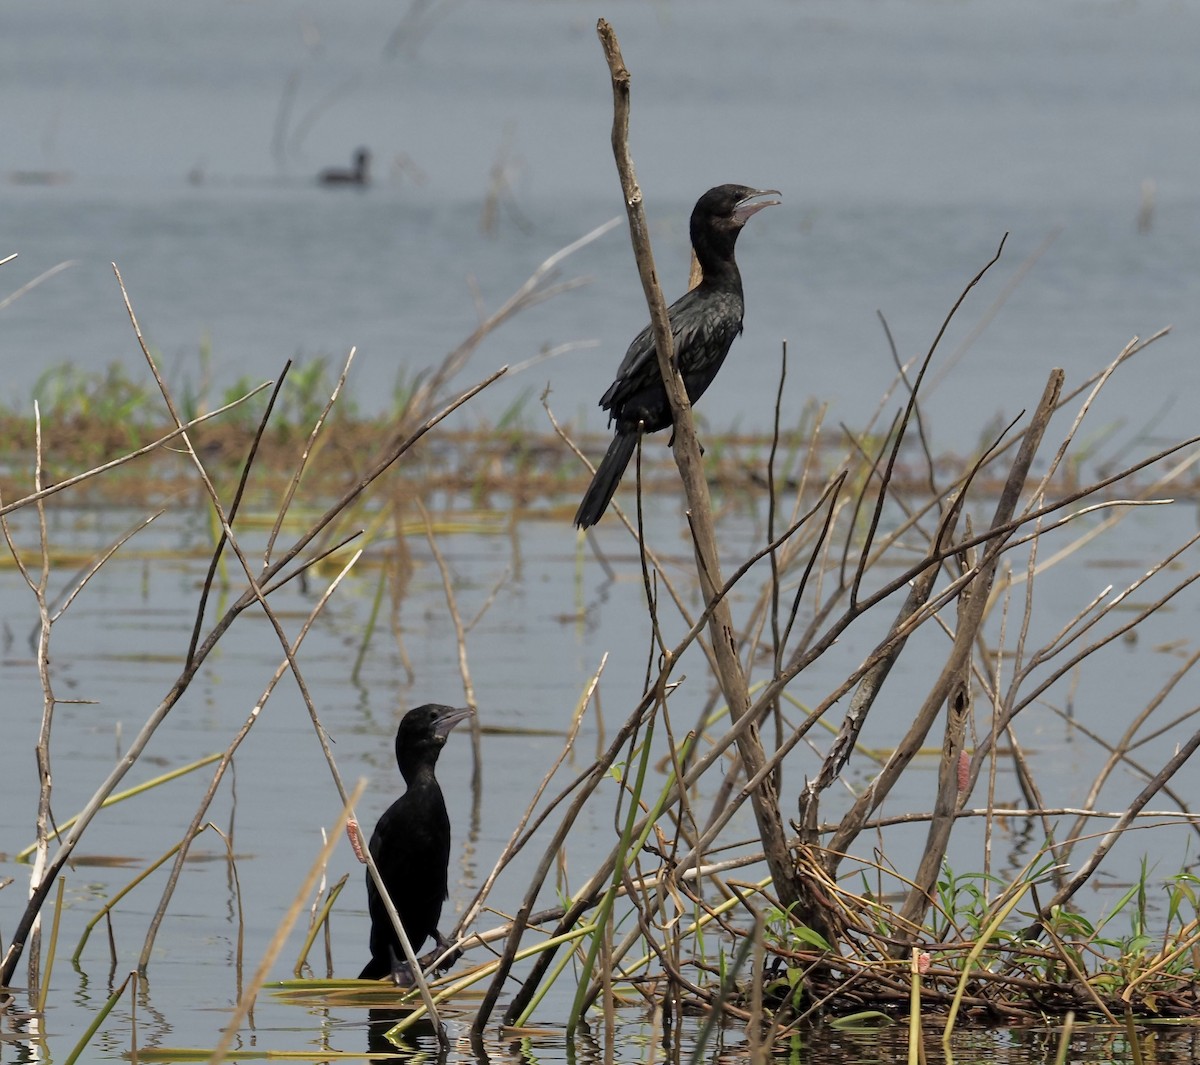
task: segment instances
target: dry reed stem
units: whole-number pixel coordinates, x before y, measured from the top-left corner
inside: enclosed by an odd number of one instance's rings
[[[876,312],[882,326],[898,379],[908,392],[912,406],[912,420],[917,432],[917,439],[920,445],[926,473],[926,486],[931,499],[939,499],[935,469],[935,462],[926,432],[925,421],[920,403],[915,402],[918,387],[923,385],[926,368],[930,360],[928,355],[922,362],[922,374],[917,383],[910,383],[907,376],[908,370],[915,358],[906,365],[901,358],[889,325],[882,312]],[[893,498],[893,502],[899,502],[903,505],[901,500]],[[929,390],[925,389],[923,396],[927,396]]]
[[[644,724],[655,702],[653,694],[647,693],[617,732],[606,750],[580,778],[576,795],[546,849],[512,926],[509,941],[510,949],[518,944],[533,905],[544,881],[580,811],[634,733]],[[594,904],[612,874],[617,855],[614,850],[576,893],[558,921],[554,936],[563,935],[571,929],[582,914]],[[553,959],[552,951],[540,956],[533,970],[511,1002],[505,1016],[505,1023],[509,1024],[524,1012]],[[473,1027],[480,1032],[502,989],[508,970],[500,969],[490,988]]]
[[[15,290],[0,301],[0,311],[4,310],[24,295],[61,272],[78,264],[80,260],[71,259],[59,262],[41,273]],[[15,253],[0,260],[0,266],[4,265],[17,257]]]
[[[1017,698],[1019,681],[1015,678],[1002,707],[998,726],[1002,731],[1026,707],[1032,704],[1054,683],[1071,672],[1087,658],[1105,646],[1120,638],[1196,582],[1200,575],[1198,571],[1184,578],[1158,598],[1136,612],[1134,616],[1072,655],[1021,697]],[[1140,586],[1155,574],[1162,571],[1188,548],[1200,541],[1199,533],[1156,564],[1133,584]],[[972,763],[969,787],[973,786],[983,758],[988,756],[991,740],[986,736],[977,747]]]
[[[219,1065],[229,1054],[233,1041],[252,1006],[306,901],[327,863],[357,802],[365,789],[366,780],[359,781],[348,801],[343,807],[322,848],[306,875],[264,953],[248,987],[243,992],[209,1061],[213,1065]],[[440,1040],[445,1045],[449,1045],[445,1033],[441,1032]]]
[[[169,691],[143,724],[131,744],[79,814],[75,826],[51,858],[14,929],[0,968],[0,986],[9,984],[49,888],[99,808],[138,759],[150,739],[188,687],[197,671],[234,621],[257,597],[253,591],[246,591],[227,609],[186,662]],[[466,390],[400,440],[392,443],[363,476],[341,494],[305,532],[260,575],[267,595],[312,564],[312,560],[287,574],[283,573],[320,534],[405,453],[438,424],[504,373],[503,367]],[[191,428],[237,403],[178,427],[151,445],[0,508],[0,517],[103,472],[166,442],[182,436]]]
[[[106,807],[126,800],[143,793],[152,788],[171,781],[212,763],[219,758],[220,753],[209,755],[165,773],[161,774],[142,783],[109,796],[102,805]],[[50,834],[49,839],[57,839],[74,825],[77,820],[75,815],[63,821],[56,823],[56,829]],[[24,862],[36,848],[36,842],[15,853],[11,858],[16,862]],[[82,702],[82,700],[59,700],[63,703]]]
[[[749,773],[756,774],[765,756],[750,709],[749,691],[733,636],[735,630],[727,599],[716,596],[723,583],[714,531],[711,502],[687,392],[674,357],[672,332],[664,298],[658,283],[639,189],[628,144],[630,77],[611,26],[601,18],[596,26],[610,71],[614,102],[612,147],[628,213],[632,243],[650,313],[658,363],[672,413],[674,452],[688,502],[688,520],[692,533],[702,597],[711,610],[709,627],[718,678],[733,720],[749,719],[749,725],[738,737],[739,753]],[[802,902],[799,885],[792,875],[788,846],[772,780],[763,778],[750,797],[776,890],[789,907]]]
[[[977,575],[971,585],[959,594],[959,620],[953,648],[941,675],[928,696],[900,747],[844,821],[845,827],[836,835],[830,845],[837,850],[845,850],[858,833],[857,825],[882,801],[920,745],[935,715],[954,687],[961,689],[971,649],[982,623],[994,573],[1005,538],[988,539],[981,565],[963,567]],[[1053,374],[1022,445],[992,522],[993,530],[1010,520],[1042,435],[1052,413],[1062,382],[1062,372]],[[917,879],[919,889],[912,892],[900,913],[905,920],[916,923],[926,904],[927,888],[940,866],[947,837],[945,830],[948,823],[943,821],[942,830],[930,838]]]
[[[711,668],[715,670],[716,666],[710,644],[702,635],[707,613],[698,621],[694,619],[683,597],[658,554],[645,542],[637,526],[614,500],[610,505],[610,512],[619,519],[633,539],[639,552],[653,567],[653,580],[656,586],[661,585],[669,594],[680,616],[689,627],[695,630],[694,637],[689,637],[688,643],[695,638],[709,662]],[[562,428],[548,405],[547,398],[543,395],[542,404],[555,434],[581,461],[591,473],[595,474],[595,467],[580,448]],[[609,579],[615,579],[615,573],[601,551],[591,530],[580,531],[579,540],[589,544]],[[638,477],[639,491],[641,481]]]
[[[419,499],[413,499],[425,523],[426,537],[440,573],[445,598],[455,632],[460,674],[462,681],[466,706],[472,711],[470,716],[473,769],[471,783],[473,802],[472,827],[479,825],[482,805],[482,762],[481,729],[476,698],[467,655],[466,638],[467,627],[463,623],[458,607],[449,568],[438,545],[429,513]],[[507,578],[507,572],[471,623],[472,626],[481,618],[492,601],[498,588]],[[454,956],[458,948],[451,945],[430,966],[435,972],[441,960]],[[473,838],[469,835],[467,847],[472,846]]]
[[[981,268],[963,290],[943,320],[942,324],[921,364],[915,381],[909,385],[902,368],[899,374],[908,390],[908,399],[894,431],[890,434],[893,440],[874,509],[849,594],[850,609],[855,606],[874,538],[878,529],[901,444],[905,437],[907,426],[919,410],[917,399],[921,384],[946,331],[967,297],[999,259],[1007,239],[1006,233],[993,258]],[[926,447],[927,461],[931,464]]]
[[[1003,662],[1003,651],[1006,646],[1007,625],[1011,598],[1011,572],[1009,572],[1003,603],[998,642],[993,651],[994,673],[992,677],[981,676],[981,685],[990,703],[989,724],[989,737],[992,747],[992,756],[988,758],[987,803],[988,814],[984,827],[982,872],[985,878],[990,878],[992,871],[992,859],[996,819],[991,812],[996,804],[996,790],[1000,760],[995,755],[997,744],[997,728],[999,713],[999,693],[1001,689]],[[1021,654],[1027,636],[1032,615],[1032,599],[1027,595],[1024,614],[1019,628],[1017,654]],[[1029,562],[1031,568],[1036,555],[1036,549],[1031,547]],[[961,809],[970,793],[965,791],[958,808]]]
[[[1081,734],[1109,755],[1102,772],[1106,778],[1117,764],[1125,765],[1136,774],[1148,780],[1153,778],[1155,771],[1131,756],[1129,751],[1145,742],[1149,737],[1123,748],[1106,740],[1094,730],[1083,724],[1076,718],[1065,713],[1058,707],[1050,706],[1049,709],[1065,722],[1070,729]],[[1176,804],[1178,817],[1187,819],[1200,834],[1200,816],[1191,812],[1188,797],[1164,782],[1163,794]],[[1077,838],[1083,830],[1084,817],[1076,810],[1077,819],[1067,834]],[[1168,731],[1197,713],[1197,708],[1193,708],[1159,731]],[[1093,785],[1085,799],[1086,805],[1082,809],[1089,810],[1098,799],[1099,788]],[[1189,667],[1196,660],[1194,655],[1188,659]]]
[[[202,583],[193,630],[186,657],[189,662],[194,655],[201,635],[208,600],[227,540],[226,529],[231,527],[240,506],[258,449],[291,364],[290,359],[274,385],[245,459],[227,518],[222,517],[222,530],[211,558],[208,571]],[[127,309],[145,356],[150,363],[151,370],[167,402],[168,409],[178,426],[178,419],[172,402],[165,392],[162,380],[146,349],[126,294]],[[194,465],[201,465],[186,433],[181,436]],[[215,500],[215,492],[209,491],[210,499]],[[201,467],[202,480],[207,480]]]
[[[263,554],[264,566],[269,565],[273,547],[277,539],[288,511],[298,489],[323,427],[344,386],[356,353],[357,347],[351,347],[337,381],[313,425],[298,461],[292,478],[277,511],[277,515],[269,534]]]
[[[1064,505],[1064,501],[1060,500],[1055,504],[1050,507],[1044,507],[1043,512],[1049,512],[1053,510],[1060,509]],[[983,542],[985,537],[979,537],[976,542]],[[1016,528],[1016,524],[1014,523],[1012,528]],[[1176,450],[1178,449],[1171,449],[1168,451]],[[1156,459],[1151,459],[1151,461],[1156,461]],[[1091,490],[1094,491],[1094,485]]]
[[[1112,828],[1106,833],[1091,855],[1085,860],[1072,878],[1056,892],[1042,912],[1048,912],[1065,904],[1088,880],[1114,845],[1121,839],[1138,813],[1158,792],[1167,781],[1181,768],[1200,745],[1200,729],[1179,746],[1156,776],[1144,786]],[[1040,919],[1029,926],[1023,934],[1023,938],[1036,939],[1045,926]]]
[[[928,601],[939,571],[939,567],[931,566],[913,580],[908,593],[883,641],[882,650],[873,657],[873,663],[858,682],[848,710],[837,735],[817,774],[801,793],[799,804],[799,829],[803,840],[811,842],[818,811],[818,796],[830,787],[841,773],[857,743],[869,711],[906,643],[912,620]],[[956,501],[931,548],[934,554],[941,549],[943,538],[951,536],[958,505]]]
[[[253,463],[255,453],[271,409],[269,405],[246,460],[232,506],[226,510],[186,431],[181,434],[181,439],[220,523],[222,535],[217,545],[201,599],[201,605],[188,656],[189,661],[194,658],[203,611],[203,605],[215,571],[215,559],[227,543],[236,556],[245,576],[250,595],[258,602],[281,644],[290,670],[312,719],[320,743],[343,803],[347,801],[346,792],[336,768],[324,731],[318,720],[314,704],[288,638],[281,623],[267,602],[265,594],[232,529],[232,524]],[[183,425],[172,395],[146,344],[118,268],[112,264],[130,321],[142,352],[166,406],[177,428]],[[138,966],[143,973],[148,962],[148,951],[144,950]],[[263,570],[264,576],[270,572],[270,566]]]
[[[652,579],[646,545],[643,501],[642,460],[644,435],[639,434],[635,450],[635,467],[636,536],[639,566],[642,579],[648,618],[650,625],[643,689],[648,689],[653,672],[656,653],[660,657],[666,654],[667,648],[660,624],[656,591],[656,582]]]
[[[955,547],[939,552],[904,570],[901,575],[887,582],[859,604],[854,611],[848,611],[833,621],[816,641],[791,659],[783,674],[772,678],[762,689],[755,705],[760,710],[804,669],[828,650],[854,620],[916,578],[927,566],[939,564],[957,552],[982,544],[997,536],[1006,538],[1021,526],[1062,510],[1084,496],[1097,492],[1200,441],[1200,437],[1185,440],[1137,462],[1082,489],[1076,490],[1028,515],[1011,520],[982,534],[969,536]],[[972,573],[954,582],[942,592],[918,621],[923,621],[956,595],[961,587],[974,578]],[[838,697],[855,684],[864,671],[860,667],[838,691]],[[826,699],[814,715],[819,716],[834,700]],[[727,736],[744,727],[740,722]],[[791,742],[799,742],[799,734]],[[803,729],[811,725],[811,719]]]
[[[265,389],[271,387],[271,382],[266,382],[240,397],[210,412],[192,419],[183,425],[165,433],[149,444],[71,477],[65,478],[10,503],[0,506],[0,516],[8,514],[92,479],[165,446],[189,430],[231,411]]]
[[[163,854],[154,860],[123,886],[106,899],[104,904],[86,924],[72,955],[72,964],[78,964],[92,932],[101,919],[108,920],[111,913],[120,902],[132,891],[147,879],[178,852],[183,844],[180,842],[173,845]],[[196,836],[210,829],[220,832],[214,824],[208,822],[202,826]]]
[[[1077,962],[1072,952],[1061,939],[1047,926],[1046,933],[1057,954],[1058,959],[1070,972],[1075,983],[1090,999],[1097,1012],[1103,1015],[1110,1024],[1116,1024],[1116,1019],[1090,981],[1087,974]]]
[[[466,649],[466,630],[459,611],[449,568],[438,545],[430,515],[420,499],[414,498],[414,502],[422,517],[425,526],[426,538],[438,568],[448,609],[455,633],[459,667],[463,688],[465,703],[472,711],[470,719],[473,762],[472,789],[478,803],[482,779],[481,723],[478,718],[478,707]]]
[[[39,882],[45,874],[46,867],[53,781],[50,757],[50,738],[56,700],[49,671],[52,621],[47,600],[50,567],[48,539],[44,499],[36,502],[40,561],[37,579],[33,579],[12,544],[7,523],[4,523],[4,533],[22,574],[35,599],[39,618],[36,652],[38,673],[43,699],[42,719],[36,749],[39,784],[39,794],[36,818],[36,849],[31,871],[31,895],[36,893]],[[39,921],[31,928],[27,975],[28,985],[32,993],[38,987],[41,956],[40,925]],[[42,489],[43,457],[40,409],[35,401],[35,456],[34,479],[36,492]]]
[[[1128,756],[1130,751],[1160,734],[1175,727],[1197,714],[1198,708],[1194,707],[1170,723],[1162,729],[1135,742],[1135,736],[1153,713],[1160,708],[1167,697],[1200,660],[1200,650],[1192,653],[1179,668],[1150,699],[1143,709],[1133,716],[1122,735],[1112,744],[1096,741],[1109,750],[1109,755],[1090,788],[1084,803],[1085,808],[1096,802],[1103,786],[1119,764],[1124,763],[1147,777],[1153,775]],[[1182,809],[1187,810],[1187,804],[1183,797],[1172,795],[1173,799],[1179,803]]]
[[[789,681],[796,671],[805,667],[823,652],[823,647],[812,647],[812,642],[832,616],[834,608],[845,589],[840,585],[826,601],[819,587],[815,598],[819,604],[806,631],[797,642],[784,682]],[[1195,438],[1178,444],[1108,478],[1102,480],[1062,499],[1054,509],[1060,509],[1090,494],[1094,494],[1148,466],[1156,464],[1171,454],[1195,443]],[[941,497],[935,493],[934,497],[916,511],[879,544],[869,564],[873,566],[885,557],[887,551],[901,541],[910,528],[917,528],[920,517],[928,510],[939,505]],[[1099,373],[1085,380],[1083,384],[1060,397],[1057,409],[1061,409],[1091,388],[1105,374]],[[1024,430],[1014,434],[985,458],[987,463],[995,462],[1023,439]],[[1125,360],[1143,351],[1152,343],[1166,334],[1167,330],[1161,331],[1128,349],[1124,356]],[[949,488],[947,492],[960,492],[984,464],[980,462]]]
[[[1062,229],[1057,228],[1052,230],[1026,258],[1019,263],[1007,281],[1003,282],[999,292],[964,338],[943,362],[936,373],[932,375],[925,391],[926,397],[947,377],[999,313],[1028,274],[1057,238]]]
[[[132,538],[166,513],[166,509],[160,509],[151,515],[136,522],[109,544],[92,562],[88,563],[81,573],[50,604],[51,612],[51,622],[59,620],[74,600],[82,591],[103,565],[107,562]]]
[[[492,869],[456,924],[450,938],[454,940],[460,937],[462,929],[474,922],[500,874],[530,838],[535,826],[527,833],[526,828],[547,787],[572,750],[582,723],[584,713],[593,698],[608,659],[605,653],[575,707],[562,750],[539,784],[514,828],[509,840],[500,853]],[[566,795],[561,795],[546,808],[538,820],[539,825]]]
[[[756,661],[762,632],[769,618],[771,624],[773,670],[778,671],[782,665],[781,657],[796,617],[795,607],[791,612],[785,628],[780,632],[780,608],[785,574],[805,544],[803,536],[795,536],[819,508],[821,502],[832,492],[835,504],[848,473],[846,469],[829,480],[818,501],[801,517],[810,482],[816,479],[814,470],[820,450],[820,436],[826,409],[821,407],[806,438],[803,463],[794,488],[794,499],[788,520],[790,532],[777,536],[775,530],[778,501],[776,465],[781,429],[783,387],[786,379],[787,345],[785,340],[782,346],[780,374],[767,468],[768,512],[765,557],[769,559],[771,579],[761,590],[752,608],[746,629],[749,635],[742,640],[747,661]],[[829,523],[817,542],[823,542]],[[728,584],[738,581],[740,569]],[[797,604],[802,592],[793,597]]]
[[[1096,378],[1083,402],[1079,407],[1070,428],[1064,436],[1041,481],[1030,496],[1026,510],[1032,509],[1043,499],[1047,488],[1064,459],[1094,401],[1105,385],[1120,366],[1139,348],[1140,338],[1135,336]]]
[[[288,671],[290,661],[286,657],[278,666],[262,693],[251,709],[246,719],[225,750],[189,825],[177,846],[176,857],[160,900],[150,920],[139,960],[139,971],[145,971],[148,966],[155,938],[183,869],[192,842],[202,829],[209,808],[238,748],[256,723],[278,683]],[[326,588],[304,621],[291,647],[293,657],[336,589],[358,560],[361,553],[357,551]]]
[[[782,407],[787,374],[787,343],[785,339],[781,344],[780,367],[772,423],[771,443],[767,461],[767,518],[766,538],[769,543],[775,539],[777,496],[776,467],[782,423]],[[773,669],[778,670],[782,663],[782,644],[780,624],[780,575],[778,549],[772,549],[768,554],[770,569],[769,591],[770,595],[770,610],[763,609],[759,622],[759,627],[750,629],[747,661],[753,662],[761,631],[761,625],[766,621],[768,613],[771,625]],[[775,745],[781,744],[783,726],[781,700],[777,698],[771,707],[776,729]],[[782,768],[773,781],[777,793],[782,793]],[[801,498],[798,494],[795,506],[799,507]]]
[[[398,420],[398,434],[403,434],[413,422],[426,420],[435,404],[445,402],[438,397],[446,384],[464,368],[472,353],[488,335],[510,318],[524,310],[564,292],[580,287],[586,281],[578,278],[556,284],[550,284],[561,262],[577,251],[605,234],[617,224],[618,219],[613,219],[593,229],[548,257],[497,310],[482,318],[479,325],[460,345],[447,355],[436,369],[424,377],[419,386],[414,390]]]

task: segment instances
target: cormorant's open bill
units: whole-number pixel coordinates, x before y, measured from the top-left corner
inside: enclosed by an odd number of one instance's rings
[[[690,402],[695,403],[710,385],[742,327],[744,305],[741,279],[734,255],[736,240],[746,220],[763,208],[781,201],[762,197],[781,195],[775,190],[756,190],[746,186],[729,184],[712,188],[698,199],[690,219],[690,237],[701,271],[701,282],[668,308],[675,356]],[[659,369],[652,328],[648,325],[632,342],[618,370],[616,379],[599,401],[616,427],[614,436],[575,515],[574,524],[584,529],[598,523],[612,498],[635,449],[640,432],[654,432],[672,425],[672,414]]]
[[[368,846],[415,954],[429,937],[442,949],[449,945],[437,928],[444,900],[448,893],[448,869],[451,838],[449,820],[442,792],[435,776],[436,761],[451,729],[472,714],[470,709],[429,704],[410,710],[400,722],[395,741],[396,759],[407,789],[380,818]],[[384,904],[368,871],[367,878],[368,907],[371,920],[370,945],[371,957],[359,979],[378,979],[389,975],[397,985],[412,982],[412,975]]]

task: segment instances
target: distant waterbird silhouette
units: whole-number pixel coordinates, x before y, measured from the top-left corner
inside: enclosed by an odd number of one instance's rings
[[[353,159],[353,167],[349,169],[341,168],[329,168],[321,171],[317,178],[320,185],[333,187],[344,186],[365,186],[369,184],[369,178],[370,152],[364,148],[359,148],[355,153]]]

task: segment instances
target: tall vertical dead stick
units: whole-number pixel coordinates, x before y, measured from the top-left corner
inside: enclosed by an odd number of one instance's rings
[[[612,146],[626,204],[632,243],[651,319],[660,370],[673,415],[674,437],[673,452],[685,489],[702,595],[711,608],[709,626],[719,681],[734,721],[740,720],[750,709],[748,684],[737,653],[735,632],[727,603],[717,593],[723,587],[708,488],[686,389],[675,361],[669,316],[657,277],[645,219],[642,198],[628,144],[630,80],[615,33],[605,19],[598,20],[597,29],[610,71],[614,100]],[[777,896],[786,909],[800,900],[773,781],[765,777],[750,798]],[[753,777],[766,761],[756,725],[752,725],[739,734],[738,748],[749,776]]]

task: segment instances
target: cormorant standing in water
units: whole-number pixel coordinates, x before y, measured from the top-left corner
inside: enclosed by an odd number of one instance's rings
[[[778,194],[777,190],[758,190],[730,183],[711,189],[698,199],[690,219],[690,237],[701,271],[701,282],[668,308],[675,356],[690,402],[695,403],[709,386],[726,357],[735,336],[742,331],[743,295],[741,279],[734,255],[735,242],[745,222],[757,211],[780,202],[758,198]],[[639,432],[654,432],[672,425],[672,414],[659,369],[652,328],[648,325],[632,342],[618,370],[616,379],[600,399],[600,406],[608,411],[617,431],[575,515],[574,524],[582,529],[598,523],[612,498],[636,446]]]
[[[436,761],[451,729],[471,715],[471,709],[428,704],[409,711],[399,725],[395,742],[396,759],[407,789],[379,819],[368,846],[415,954],[429,937],[441,948],[449,945],[437,929],[444,899],[448,896],[448,866],[450,850],[450,826],[443,795],[435,776]],[[370,947],[371,957],[359,979],[377,979],[390,975],[396,984],[412,983],[412,975],[380,895],[368,870],[367,877],[368,908],[371,920]]]
[[[370,152],[364,148],[359,148],[354,155],[354,165],[352,169],[330,168],[322,171],[318,178],[320,184],[327,186],[365,186],[369,184],[369,172]]]

